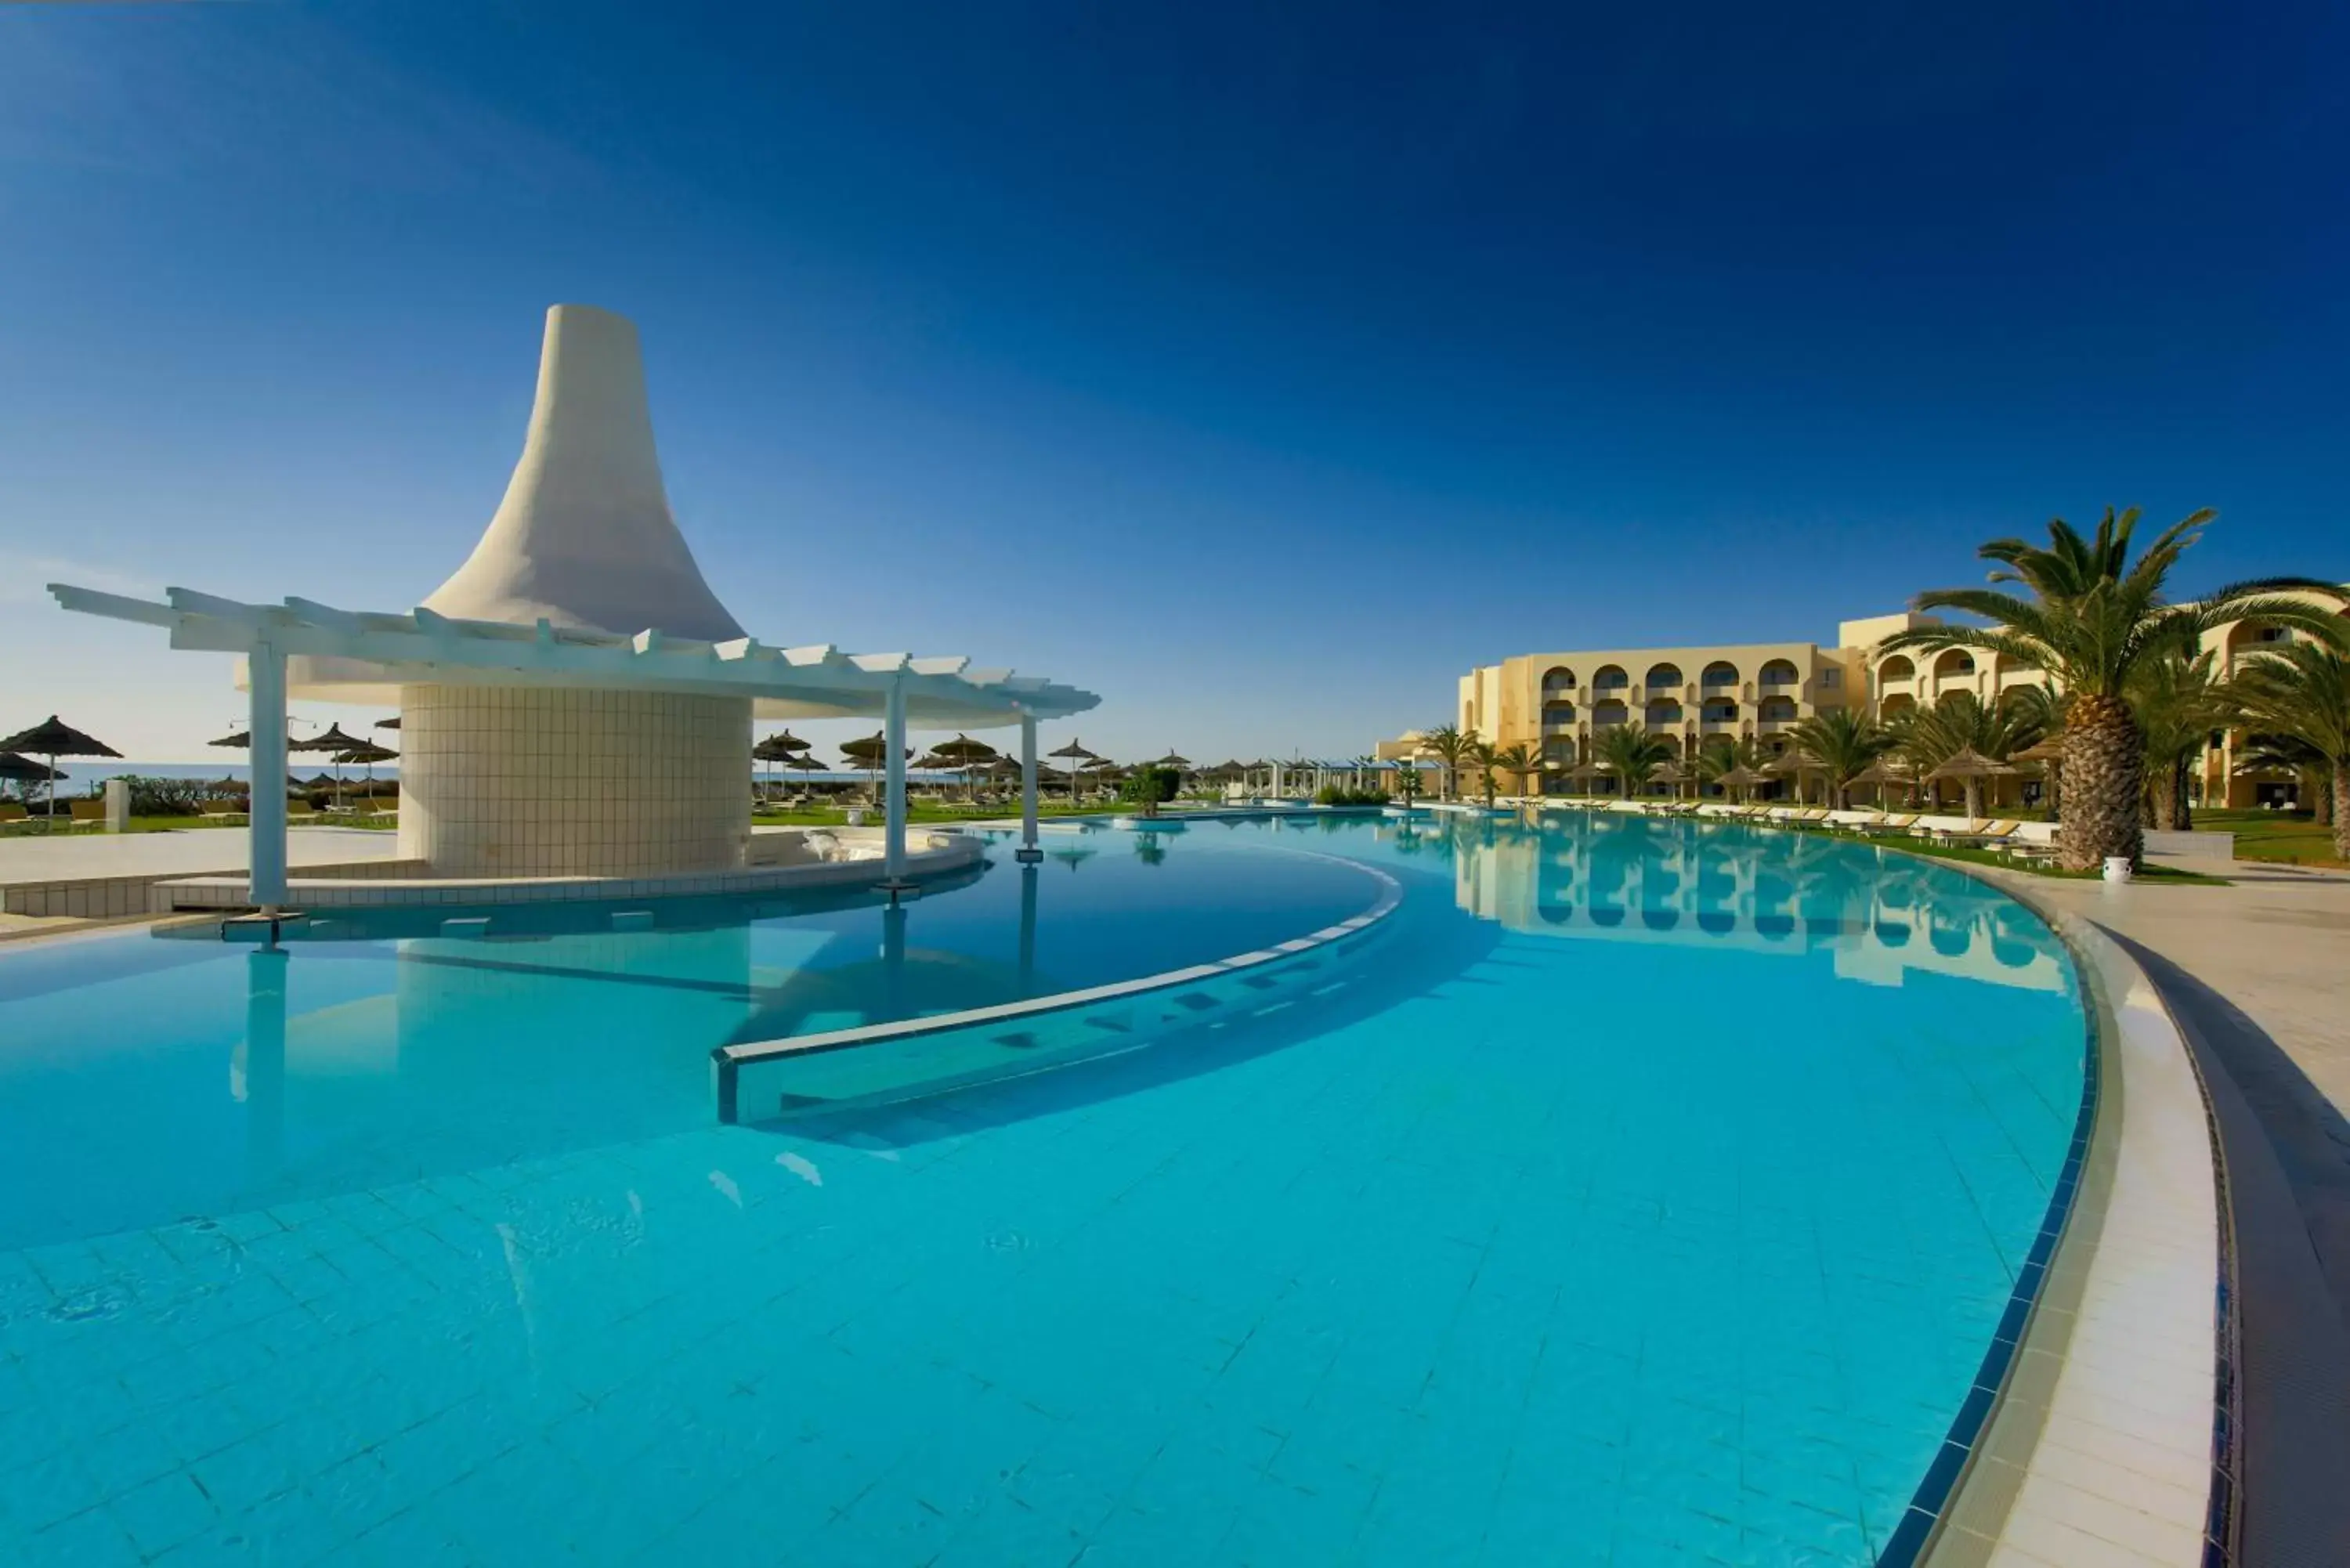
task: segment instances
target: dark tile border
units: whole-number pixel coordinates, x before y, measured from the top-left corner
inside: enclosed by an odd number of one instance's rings
[[[2336,1568],[2350,1557],[2350,1160],[2340,1114],[2264,1032],[2228,999],[2179,965],[2124,937],[2107,932],[2143,969],[2184,1041],[2204,1096],[2219,1185],[2222,1272],[2218,1297],[2211,1496],[2203,1561],[2207,1568]]]
[[[2018,898],[2059,944],[2072,968],[2084,1020],[2084,1084],[2074,1131],[2040,1228],[1967,1396],[1948,1428],[1941,1447],[1876,1562],[1876,1568],[1917,1568],[1949,1512],[2012,1371],[2053,1262],[2071,1220],[2094,1139],[2103,1092],[2099,1009],[2085,962],[2044,913]]]

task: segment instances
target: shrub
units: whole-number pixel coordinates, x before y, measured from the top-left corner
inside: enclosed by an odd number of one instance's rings
[[[1316,804],[1334,806],[1383,806],[1388,803],[1389,797],[1386,791],[1374,789],[1355,789],[1336,784],[1327,784],[1318,791],[1314,798]]]
[[[199,781],[121,774],[129,788],[130,814],[135,816],[178,816],[197,815],[208,791]]]
[[[1144,765],[1134,770],[1120,784],[1118,797],[1121,801],[1142,805],[1147,815],[1155,815],[1158,805],[1175,798],[1180,787],[1180,774],[1173,768]]]

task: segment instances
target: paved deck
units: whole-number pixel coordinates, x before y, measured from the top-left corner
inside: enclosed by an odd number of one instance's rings
[[[0,884],[241,870],[248,867],[249,834],[237,828],[206,827],[176,831],[111,835],[91,832],[24,835],[0,838]],[[396,835],[386,831],[347,827],[299,826],[288,830],[288,861],[294,867],[391,858],[396,851]]]
[[[2239,861],[2227,873],[2233,884],[2223,888],[2137,883],[2118,886],[2002,872],[2043,901],[2078,912],[2165,958],[2226,997],[2277,1043],[2338,1111],[2350,1111],[2350,1008],[2344,1004],[2343,976],[2350,956],[2350,874],[2292,869]]]

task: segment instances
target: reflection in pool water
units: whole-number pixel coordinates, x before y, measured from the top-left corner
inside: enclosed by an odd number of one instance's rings
[[[2040,1224],[2081,1096],[2084,1021],[2061,950],[2027,911],[1945,867],[1743,827],[1576,817],[1548,825],[1326,817],[1052,834],[1048,857],[898,910],[662,908],[652,931],[561,929],[558,916],[519,917],[485,941],[367,935],[267,951],[138,935],[0,953],[0,1417],[16,1468],[0,1485],[0,1557],[10,1562],[374,1560],[893,1563],[1613,1561],[1870,1562],[1934,1454]],[[805,1127],[712,1126],[707,1054],[718,1043],[933,1012],[1174,967],[1315,928],[1361,907],[1368,880],[1349,860],[1388,869],[1408,889],[1378,959],[1195,1041]]]

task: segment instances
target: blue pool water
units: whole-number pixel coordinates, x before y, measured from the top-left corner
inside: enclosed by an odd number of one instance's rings
[[[498,916],[487,941],[366,929],[271,951],[146,933],[0,950],[0,1563],[1873,1563],[1959,1408],[2045,1210],[2083,1094],[2084,1014],[2059,944],[2022,908],[1954,872],[1866,849],[1734,826],[1578,816],[1547,826],[1331,818],[1057,835],[1041,868],[1000,861],[904,909],[664,905],[647,932]],[[1272,942],[1357,912],[1376,890],[1354,861],[1388,871],[1407,892],[1378,940],[1312,996],[1192,1042],[806,1124],[715,1126],[707,1064],[712,1045],[970,1006],[1163,970]]]

